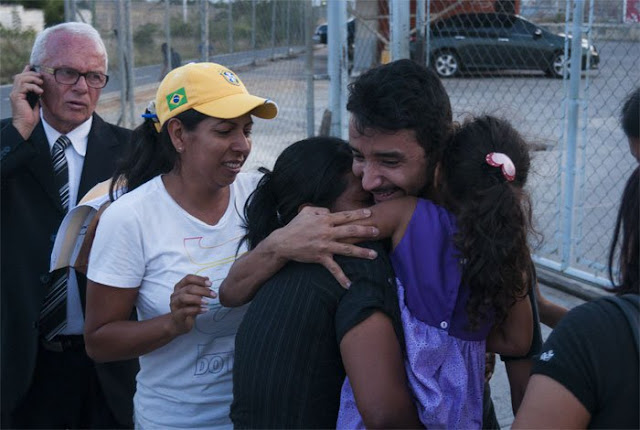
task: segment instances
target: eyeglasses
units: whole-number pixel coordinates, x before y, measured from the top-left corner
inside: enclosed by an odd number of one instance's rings
[[[66,85],[75,85],[79,80],[81,76],[85,78],[86,83],[90,87],[98,89],[104,88],[109,80],[109,76],[99,72],[90,71],[90,72],[83,73],[71,68],[58,68],[56,69],[44,66],[35,66],[36,70],[45,72],[54,75],[56,82]]]

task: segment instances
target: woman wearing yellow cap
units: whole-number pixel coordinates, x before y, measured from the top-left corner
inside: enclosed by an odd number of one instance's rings
[[[232,371],[235,334],[246,308],[229,309],[221,306],[217,297],[218,288],[236,257],[246,250],[237,246],[243,234],[241,209],[259,179],[259,174],[240,173],[251,149],[252,116],[269,119],[277,115],[276,103],[249,94],[237,75],[221,65],[210,63],[194,63],[172,70],[161,83],[153,106],[147,110],[145,122],[134,132],[135,150],[114,174],[111,196],[115,200],[101,217],[92,248],[89,263],[85,338],[88,354],[97,361],[111,361],[140,357],[140,364],[134,406],[136,428],[215,428],[232,427],[228,416],[232,395]],[[128,320],[134,306],[137,310],[138,321]]]

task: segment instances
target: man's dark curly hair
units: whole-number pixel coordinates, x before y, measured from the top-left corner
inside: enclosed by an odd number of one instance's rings
[[[369,70],[356,79],[349,87],[349,95],[347,107],[352,116],[353,124],[358,133],[366,135],[370,131],[382,132],[391,134],[404,129],[414,130],[418,143],[424,148],[427,159],[428,178],[432,178],[433,171],[452,132],[452,112],[449,97],[440,80],[434,71],[411,60],[404,59],[392,62]],[[432,183],[427,183],[424,188],[428,190]]]
[[[443,182],[444,203],[456,216],[458,231],[453,240],[465,263],[462,270],[462,282],[470,287],[470,296],[466,306],[472,330],[483,318],[493,316],[497,325],[503,321],[514,302],[526,294],[531,283],[532,263],[528,243],[528,234],[532,228],[532,214],[529,196],[524,189],[530,166],[530,157],[527,144],[520,135],[507,121],[489,116],[485,116],[463,123],[444,152],[440,171]],[[500,168],[488,164],[486,156],[493,152],[506,154],[514,164],[516,173],[512,182],[507,179]]]

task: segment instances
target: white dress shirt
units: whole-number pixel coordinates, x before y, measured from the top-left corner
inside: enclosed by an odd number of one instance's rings
[[[71,143],[65,150],[65,155],[67,160],[69,181],[69,210],[73,209],[76,205],[78,197],[78,192],[88,141],[88,137],[92,124],[92,116],[90,118],[74,129],[70,132],[66,134]],[[81,300],[79,295],[77,279],[75,270],[70,269],[67,287],[67,327],[60,333],[66,335],[81,335],[83,332],[84,320]],[[40,116],[50,149],[51,150],[56,141],[62,134],[49,125],[44,118],[41,111]]]

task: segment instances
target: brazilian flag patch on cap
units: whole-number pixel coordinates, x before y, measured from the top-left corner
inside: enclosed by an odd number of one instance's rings
[[[187,103],[188,102],[186,94],[184,87],[173,92],[166,96],[167,101],[169,110],[171,111]]]

